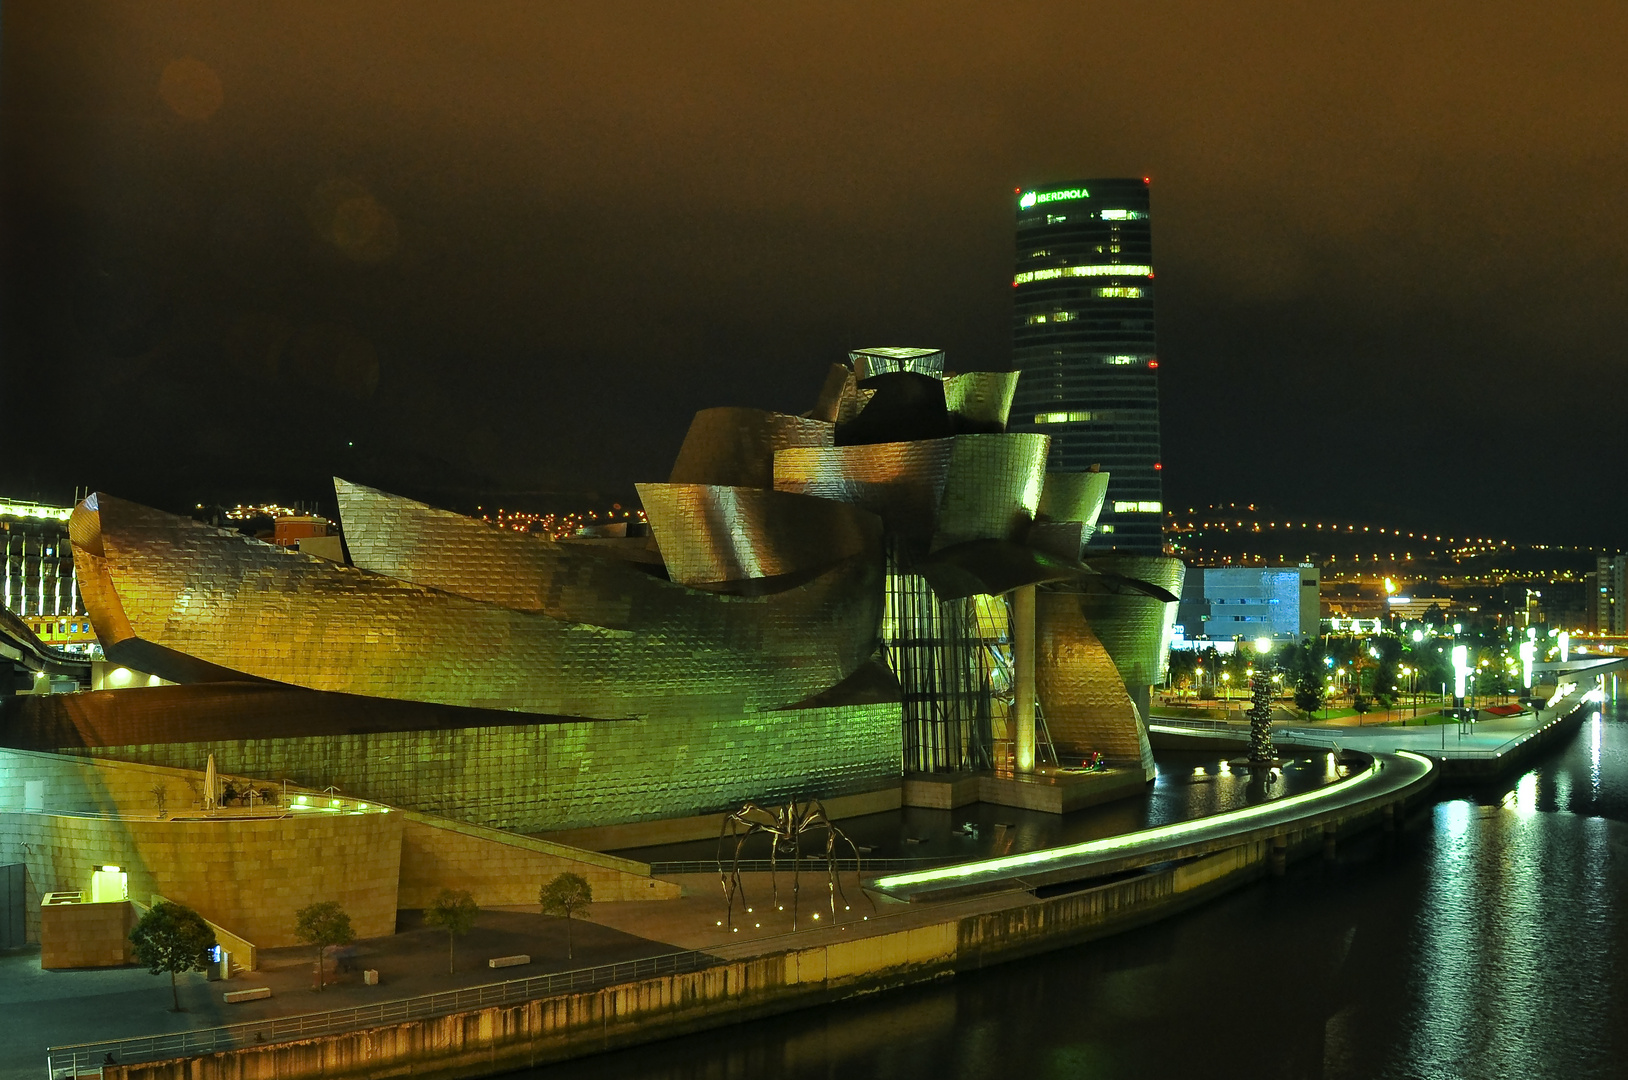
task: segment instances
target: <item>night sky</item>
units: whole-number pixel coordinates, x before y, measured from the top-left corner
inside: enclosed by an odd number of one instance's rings
[[[320,499],[333,473],[443,502],[540,506],[557,491],[620,495],[636,480],[663,480],[693,411],[721,403],[805,411],[827,366],[858,345],[938,345],[957,370],[1009,365],[1014,188],[1083,176],[1151,176],[1168,506],[1247,499],[1299,513],[1554,542],[1625,544],[1624,462],[1628,462],[1628,8],[1618,4],[1164,4],[516,3],[378,0],[110,3],[4,0],[0,30],[0,363],[0,495],[62,499],[86,485],[175,509],[203,500]]]

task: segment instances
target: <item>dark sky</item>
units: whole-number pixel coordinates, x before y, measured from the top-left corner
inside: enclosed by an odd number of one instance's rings
[[[318,497],[331,472],[413,493],[578,489],[663,479],[693,410],[720,403],[806,410],[827,365],[854,345],[941,345],[956,369],[1008,365],[1014,187],[1088,176],[1152,176],[1167,504],[1255,499],[1300,512],[1562,542],[1624,543],[1628,399],[1628,9],[1621,5],[1125,3],[418,3],[401,0],[110,3],[4,0],[0,39],[0,154],[4,271],[0,304],[0,494],[66,497],[77,483],[169,506],[195,498]]]

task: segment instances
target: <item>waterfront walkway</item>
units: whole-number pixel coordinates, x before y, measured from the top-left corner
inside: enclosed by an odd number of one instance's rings
[[[1316,722],[1273,722],[1273,737],[1287,744],[1351,749],[1369,752],[1376,750],[1409,750],[1439,759],[1500,757],[1581,708],[1594,688],[1591,682],[1574,686],[1565,696],[1537,714],[1529,712],[1506,718],[1489,718],[1465,725],[1453,723],[1407,726],[1380,725],[1352,726],[1342,721],[1332,724]],[[1154,713],[1149,728],[1155,736],[1203,736],[1248,741],[1248,722],[1195,721]]]

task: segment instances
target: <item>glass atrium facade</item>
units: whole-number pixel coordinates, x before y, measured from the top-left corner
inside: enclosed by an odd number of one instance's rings
[[[1101,179],[1076,181],[1017,192],[1014,359],[1020,372],[1010,429],[1042,432],[1051,436],[1050,471],[1085,471],[1095,464],[1110,475],[1107,498],[1091,548],[1157,554],[1163,551],[1163,518],[1149,187],[1144,179]]]

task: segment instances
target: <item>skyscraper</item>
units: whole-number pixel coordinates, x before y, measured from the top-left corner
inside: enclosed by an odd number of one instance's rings
[[[1163,549],[1163,517],[1149,192],[1146,179],[1080,180],[1017,192],[1014,358],[1020,373],[1011,429],[1040,431],[1052,436],[1048,469],[1082,472],[1097,464],[1110,475],[1107,499],[1092,546],[1157,555]]]

